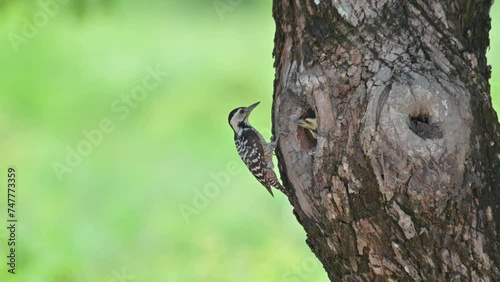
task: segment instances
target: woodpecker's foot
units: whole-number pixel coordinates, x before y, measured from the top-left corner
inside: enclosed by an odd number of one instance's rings
[[[274,136],[271,136],[270,140],[271,142],[267,144],[273,149],[275,149],[277,145],[278,139],[278,138],[273,135]]]
[[[268,143],[273,149],[276,148],[277,144],[277,140],[273,140],[273,138],[271,138],[271,142],[269,143]]]
[[[268,161],[267,164],[267,168],[273,170],[274,169],[274,165],[272,160],[270,161]]]

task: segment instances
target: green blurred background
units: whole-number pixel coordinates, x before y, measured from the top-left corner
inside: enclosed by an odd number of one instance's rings
[[[7,274],[7,228],[0,228],[0,281],[218,281],[328,281],[326,274],[305,243],[305,233],[294,217],[288,201],[279,192],[273,199],[245,169],[234,148],[232,132],[227,123],[228,112],[236,107],[262,101],[250,120],[269,139],[273,75],[272,58],[274,27],[270,0],[174,1],[92,1],[44,0],[53,4],[44,9],[37,1],[0,1],[0,192],[0,221],[6,225],[6,170],[10,165],[18,169],[17,212],[17,275]],[[500,56],[500,4],[492,9],[491,49],[488,58],[493,67],[492,94],[496,108],[500,108]],[[143,89],[145,78],[151,84],[150,73],[158,68],[169,76],[159,78],[156,86],[148,87],[139,100],[128,100]],[[107,132],[96,133],[103,121],[113,128]],[[72,150],[85,152],[78,161]]]

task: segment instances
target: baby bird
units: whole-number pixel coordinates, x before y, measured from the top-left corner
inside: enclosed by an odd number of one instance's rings
[[[317,139],[317,122],[316,118],[305,118],[303,119],[299,119],[294,122],[303,128],[308,129],[314,139]]]

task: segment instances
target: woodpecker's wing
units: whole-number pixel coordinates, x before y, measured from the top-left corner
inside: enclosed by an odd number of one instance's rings
[[[241,158],[246,165],[252,173],[262,185],[266,187],[266,188],[272,196],[274,196],[271,190],[271,184],[267,180],[267,164],[265,158],[265,152],[259,135],[253,130],[249,129],[243,130],[241,138],[235,138],[235,142],[237,150]]]

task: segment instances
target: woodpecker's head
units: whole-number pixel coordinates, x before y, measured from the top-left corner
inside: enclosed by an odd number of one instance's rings
[[[317,130],[317,122],[315,118],[305,118],[303,119],[299,119],[295,121],[295,123],[302,127],[310,130],[314,132],[318,131]]]
[[[251,112],[260,102],[256,102],[258,103],[253,104],[248,107],[240,107],[235,109],[230,112],[228,119],[228,121],[235,133],[239,131],[240,128],[249,127],[250,125],[248,121],[248,117]]]

